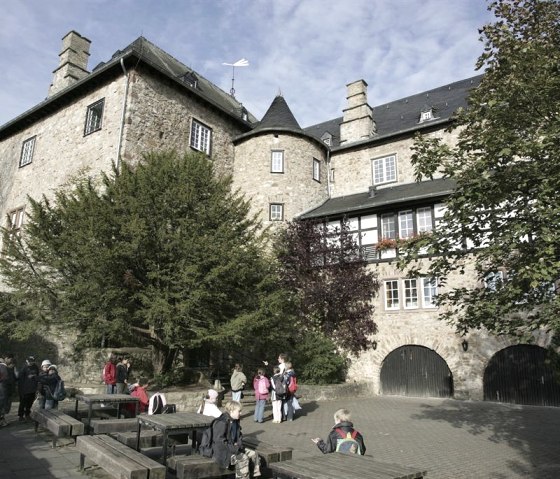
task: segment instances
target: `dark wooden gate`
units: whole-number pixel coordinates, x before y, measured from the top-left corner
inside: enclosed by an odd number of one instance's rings
[[[399,395],[417,397],[451,397],[453,393],[453,380],[451,372],[444,359],[431,349],[422,346],[406,345],[394,350],[384,359],[381,369],[381,392],[385,395]]]
[[[489,362],[485,370],[483,382],[484,392],[484,400],[517,404],[549,406],[560,406],[560,383],[558,377],[559,371],[555,371],[555,364],[546,349],[532,345],[518,345],[506,348],[496,353]]]

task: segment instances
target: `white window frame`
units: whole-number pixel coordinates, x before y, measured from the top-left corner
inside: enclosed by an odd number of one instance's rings
[[[396,154],[386,156],[372,160],[372,170],[373,184],[376,185],[393,182],[397,181],[397,159]]]
[[[84,137],[91,134],[102,129],[103,118],[104,108],[104,98],[95,102],[87,107],[86,117],[84,129]]]
[[[505,278],[504,271],[500,270],[495,271],[491,271],[486,274],[484,278],[484,287],[493,293],[497,290],[497,286],[498,282],[503,283]]]
[[[196,150],[204,153],[210,156],[211,148],[212,130],[207,126],[193,118],[191,122],[190,147]]]
[[[438,293],[438,283],[437,278],[433,277],[421,277],[422,289],[422,308],[436,308],[435,299]]]
[[[270,203],[269,208],[269,217],[270,221],[283,221],[284,217],[284,205],[281,203]]]
[[[384,280],[384,302],[386,310],[400,310],[400,299],[399,284],[399,280],[392,279],[394,280]]]
[[[419,309],[418,285],[419,281],[415,278],[408,278],[403,280],[404,300],[404,309]]]
[[[22,143],[22,147],[19,165],[20,168],[29,164],[33,162],[33,156],[35,148],[36,136],[32,136],[34,137],[29,138]]]
[[[318,158],[313,158],[313,173],[312,171],[313,180],[319,182],[321,181],[320,174],[320,167],[321,165],[320,160],[316,159]]]
[[[397,230],[396,219],[395,214],[392,213],[388,214],[381,214],[381,239],[397,239]],[[387,226],[392,224],[392,228],[388,229]]]
[[[271,173],[284,173],[284,150],[271,150]]]
[[[434,220],[433,222],[432,207],[421,207],[416,210],[417,233],[424,233],[431,232],[433,229]]]
[[[399,231],[399,238],[402,239],[408,238],[414,235],[414,215],[413,210],[402,210],[404,211],[399,211],[398,215]]]

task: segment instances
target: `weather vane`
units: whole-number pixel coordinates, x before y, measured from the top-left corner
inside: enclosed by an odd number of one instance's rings
[[[223,65],[232,67],[232,86],[230,91],[230,95],[233,97],[235,96],[234,81],[234,77],[235,67],[244,67],[249,66],[249,63],[247,59],[243,58],[233,63],[223,63]]]

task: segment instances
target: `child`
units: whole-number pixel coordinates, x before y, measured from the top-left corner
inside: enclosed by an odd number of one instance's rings
[[[334,415],[334,420],[335,424],[330,432],[326,442],[319,438],[311,439],[324,454],[331,453],[336,451],[343,452],[365,454],[366,448],[361,434],[353,428],[353,424],[351,421],[351,415],[349,411],[345,409],[338,409]]]
[[[285,363],[284,382],[286,386],[286,392],[285,397],[283,401],[283,409],[284,419],[288,421],[293,421],[294,413],[294,401],[295,389],[291,390],[295,384],[297,386],[297,381],[295,372],[292,367],[292,363],[290,361],[286,361]]]
[[[279,363],[277,367],[279,367],[281,373],[283,374],[285,371],[285,364],[287,360],[288,362],[288,355],[285,353],[280,353],[278,357],[278,361]],[[269,362],[265,360],[263,363],[265,366],[269,366]]]
[[[230,379],[230,383],[232,394],[232,401],[236,401],[238,402],[241,400],[242,392],[247,381],[246,375],[242,372],[242,366],[237,363],[234,367],[232,375]]]
[[[218,419],[214,420],[212,427],[213,428],[212,455],[214,461],[222,467],[227,468],[231,465],[235,465],[236,473],[236,479],[249,479],[250,475],[249,463],[251,460],[254,464],[254,470],[253,477],[257,477],[261,476],[259,455],[253,450],[244,448],[242,440],[242,435],[240,421],[240,416],[242,405],[236,401],[232,401],[225,404],[225,411]]]
[[[282,402],[285,396],[286,387],[283,380],[283,375],[277,365],[273,369],[274,374],[271,381],[272,389],[272,395],[271,395],[273,415],[273,423],[281,423],[282,419]]]
[[[255,422],[263,423],[264,419],[264,411],[266,402],[269,397],[270,381],[266,376],[263,369],[259,368],[256,375],[253,380],[253,387],[255,391],[256,407],[255,405],[254,418]]]
[[[201,404],[196,413],[202,414],[208,416],[212,416],[216,418],[220,417],[223,414],[216,404],[219,394],[215,389],[209,389],[207,394],[203,399]]]

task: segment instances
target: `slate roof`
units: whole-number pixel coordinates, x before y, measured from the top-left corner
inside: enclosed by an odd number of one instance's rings
[[[455,180],[445,179],[434,179],[434,180],[398,185],[391,187],[377,188],[375,196],[371,197],[369,192],[331,198],[318,207],[299,216],[305,219],[327,217],[340,217],[351,212],[354,213],[377,212],[391,208],[397,205],[402,206],[445,197],[452,193],[456,185]]]
[[[473,77],[446,85],[391,102],[373,107],[373,115],[377,128],[377,134],[372,138],[359,143],[374,142],[398,134],[412,131],[450,121],[451,117],[460,107],[466,108],[469,90],[478,86],[483,75],[478,75]],[[332,137],[331,149],[336,150],[340,145],[340,126],[344,118],[340,117],[311,126],[304,129],[306,133],[320,139],[325,132],[331,133]],[[431,108],[434,114],[434,119],[420,123],[420,113]],[[354,146],[357,143],[341,146]]]
[[[123,74],[120,62],[122,58],[127,70],[141,62],[149,66],[215,107],[234,118],[247,125],[247,129],[251,129],[251,124],[257,122],[256,117],[246,111],[241,103],[209,81],[143,37],[139,37],[129,45],[122,50],[117,50],[108,62],[102,62],[95,67],[90,74],[69,87],[64,89],[49,97],[39,104],[0,127],[0,140],[21,129],[71,103],[78,97],[97,86],[107,78]],[[247,112],[247,121],[242,120],[242,112]],[[196,87],[193,86],[193,79],[196,79]]]

